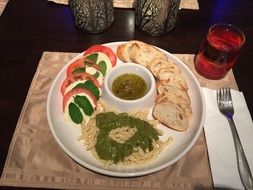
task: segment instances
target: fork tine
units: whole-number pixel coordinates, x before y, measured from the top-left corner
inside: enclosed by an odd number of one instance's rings
[[[230,88],[228,88],[228,100],[231,101],[232,104],[232,99],[231,92]]]
[[[231,98],[230,89],[228,88],[224,88],[223,90],[224,92],[224,96],[223,94],[224,98],[224,104],[227,106],[231,100]]]
[[[221,89],[218,89],[217,92],[217,102],[219,106],[221,99]]]
[[[224,101],[227,102],[228,100],[228,88],[224,88],[223,91],[224,89]]]
[[[219,90],[218,88],[217,95],[217,99],[218,107],[223,107],[223,92],[221,91],[223,91],[221,87]]]
[[[225,101],[226,105],[229,100],[229,93],[230,89],[228,88],[224,88],[223,91],[224,95],[223,93],[224,99],[224,103]]]
[[[228,93],[227,88],[223,88],[223,99],[224,103],[226,103],[228,99]]]
[[[225,89],[224,88],[220,88],[220,104],[223,104],[225,100],[226,96],[225,98]]]

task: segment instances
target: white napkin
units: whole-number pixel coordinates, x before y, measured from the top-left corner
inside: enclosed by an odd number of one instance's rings
[[[202,87],[205,98],[206,104],[206,117],[204,125],[204,130],[206,138],[207,145],[209,158],[213,180],[214,186],[219,188],[240,189],[244,189],[242,184],[240,178],[237,165],[235,148],[233,139],[229,124],[227,120],[219,111],[217,105],[216,95],[216,91]],[[245,99],[242,92],[231,90],[234,108],[235,111],[234,116],[234,121],[236,125],[239,136],[246,156],[251,169],[251,173],[253,173],[253,126],[251,116],[247,107]]]

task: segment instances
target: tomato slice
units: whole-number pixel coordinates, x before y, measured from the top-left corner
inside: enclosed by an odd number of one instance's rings
[[[110,60],[112,64],[112,66],[115,66],[117,61],[117,57],[115,53],[112,50],[112,49],[106,46],[100,45],[93,45],[84,52],[83,56],[85,56],[94,52],[101,52],[107,55]]]
[[[84,79],[90,80],[99,88],[100,88],[100,84],[99,83],[96,79],[95,77],[88,73],[76,73],[78,74],[73,74],[65,78],[65,79],[62,84],[61,88],[61,92],[63,96],[64,95],[66,88],[70,85],[76,81],[81,80],[86,80]]]
[[[97,70],[99,70],[99,68],[97,64],[93,63],[92,63],[89,65],[88,66],[85,64],[86,60],[85,58],[80,58],[76,60],[67,67],[67,72],[66,70],[67,77],[74,74],[83,73],[85,72],[85,68],[88,67],[92,67],[96,69]]]
[[[85,69],[84,60],[83,58],[80,58],[76,60],[67,67],[67,72],[66,70],[67,76],[69,76],[75,73],[75,70],[79,68],[81,69]]]
[[[77,94],[83,93],[88,95],[91,98],[95,105],[97,104],[97,100],[95,96],[90,90],[83,88],[75,88],[71,90],[66,93],[63,98],[63,111],[64,113],[65,109],[67,103],[70,98]]]

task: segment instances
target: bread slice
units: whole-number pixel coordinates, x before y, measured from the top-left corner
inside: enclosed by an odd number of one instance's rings
[[[135,42],[131,47],[129,53],[130,58],[135,62],[144,66],[147,66],[148,64],[156,59],[158,59],[167,60],[167,56],[159,50],[153,46],[142,42]]]
[[[178,66],[171,62],[167,60],[161,59],[155,59],[155,60],[147,64],[147,68],[151,71],[154,76],[157,77],[158,74],[160,69],[165,69],[166,67],[168,71],[175,73],[180,73],[180,70]]]
[[[176,87],[183,90],[187,91],[188,90],[188,86],[186,87],[184,86],[180,83],[174,80],[157,80],[157,85],[159,85],[159,83],[165,83],[167,85],[175,86]]]
[[[132,62],[129,56],[129,49],[132,45],[132,43],[123,43],[125,44],[121,44],[117,47],[116,54],[120,60],[122,60],[124,62]]]
[[[155,118],[165,125],[175,130],[180,131],[185,131],[187,130],[189,126],[189,122],[188,118],[184,112],[178,105],[173,103],[169,101],[162,101],[154,105],[153,112],[153,114],[154,118]]]
[[[122,44],[117,47],[116,54],[120,60],[121,60],[124,62],[134,62],[145,66],[150,62],[156,59],[162,59],[167,60],[167,56],[162,52],[156,48],[156,47],[146,43],[136,40],[132,40],[124,44]]]
[[[171,85],[172,83],[176,86],[181,86],[185,89],[187,90],[188,88],[187,83],[183,75],[181,74],[183,73],[173,73],[169,71],[165,68],[164,69],[160,69],[158,73],[157,78],[159,80],[170,81]]]
[[[158,94],[155,101],[157,103],[168,101],[169,101],[175,104],[181,108],[184,112],[190,121],[192,114],[191,104],[186,100],[186,99],[181,96],[176,96],[173,94]]]
[[[116,54],[121,61],[126,62],[133,62],[133,59],[132,61],[129,54],[130,52],[131,47],[132,49],[133,44],[138,43],[143,43],[143,42],[135,40],[130,40],[132,41],[129,41],[126,43],[121,44],[117,47]]]
[[[172,96],[181,97],[185,99],[188,104],[192,103],[191,102],[190,97],[187,91],[188,90],[185,90],[182,86],[178,86],[170,84],[169,81],[167,81],[161,80],[163,81],[158,81],[156,85],[157,87],[158,94],[164,94],[168,96]]]

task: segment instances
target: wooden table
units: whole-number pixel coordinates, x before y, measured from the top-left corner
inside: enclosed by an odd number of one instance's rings
[[[10,0],[5,10],[0,18],[0,83],[1,87],[0,100],[0,113],[1,117],[0,138],[0,173],[2,171],[13,133],[30,85],[43,51],[81,52],[92,44],[97,44],[118,41],[125,41],[133,39],[138,39],[157,46],[166,50],[172,53],[183,53],[192,54],[196,52],[207,30],[212,24],[220,22],[226,22],[236,25],[244,31],[246,38],[246,42],[244,47],[233,70],[240,90],[243,91],[250,111],[252,116],[253,110],[253,86],[251,82],[252,71],[253,67],[251,62],[251,58],[253,49],[253,27],[252,23],[253,13],[252,9],[253,5],[253,1],[249,0],[240,1],[234,0],[212,1],[214,0],[199,0],[199,10],[179,10],[177,22],[175,29],[165,36],[161,37],[152,37],[145,35],[137,30],[134,25],[134,11],[131,9],[115,9],[115,20],[113,26],[105,32],[97,35],[84,33],[80,31],[74,26],[72,14],[68,6],[61,5],[50,3],[45,0],[24,0],[20,1]],[[0,187],[0,189],[6,189],[6,187]]]

